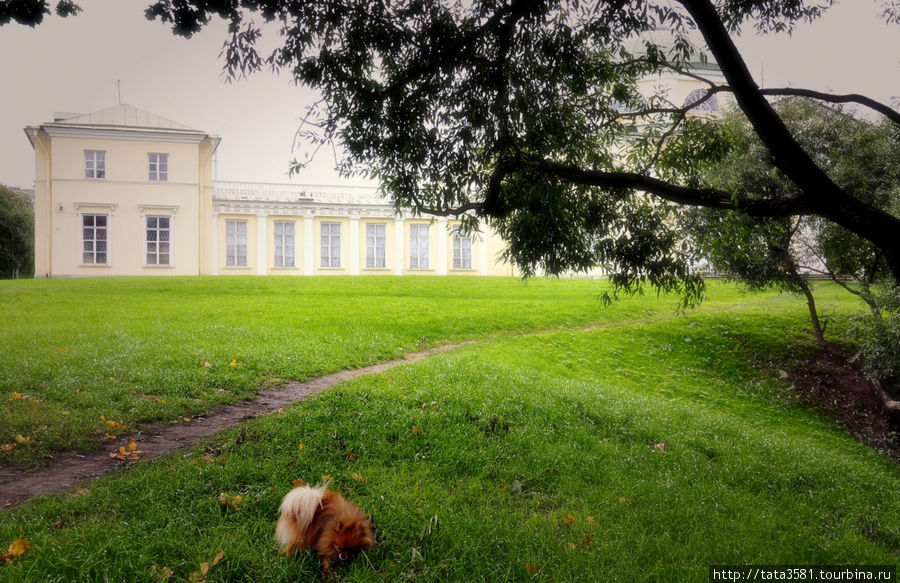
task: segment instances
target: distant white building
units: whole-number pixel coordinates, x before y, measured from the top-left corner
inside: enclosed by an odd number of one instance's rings
[[[456,220],[423,218],[397,212],[371,188],[212,181],[212,165],[219,138],[125,104],[85,115],[56,114],[53,121],[24,129],[35,151],[35,273],[37,277],[74,276],[237,274],[321,275],[326,274],[432,274],[512,275],[512,267],[498,259],[504,243],[493,233],[462,234]]]

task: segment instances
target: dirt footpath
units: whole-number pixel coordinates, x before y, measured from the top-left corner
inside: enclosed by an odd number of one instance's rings
[[[279,388],[261,391],[256,399],[238,404],[217,406],[205,415],[192,418],[190,423],[162,426],[152,426],[113,442],[106,443],[100,451],[86,455],[72,454],[60,455],[38,470],[26,471],[16,468],[0,468],[0,509],[7,509],[40,495],[61,491],[134,462],[117,460],[110,456],[132,440],[136,441],[141,452],[140,461],[150,460],[170,451],[189,446],[212,435],[221,430],[232,427],[255,417],[272,412],[345,381],[370,374],[383,372],[399,365],[417,361],[437,353],[448,351],[472,342],[465,342],[407,354],[404,358],[358,369],[342,371],[303,382],[290,382]]]

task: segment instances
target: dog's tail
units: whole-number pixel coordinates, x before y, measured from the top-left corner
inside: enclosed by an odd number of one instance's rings
[[[306,534],[318,508],[321,504],[328,482],[317,487],[302,486],[293,489],[284,497],[280,509],[281,515],[276,528],[276,536],[284,552],[289,554],[306,546]]]

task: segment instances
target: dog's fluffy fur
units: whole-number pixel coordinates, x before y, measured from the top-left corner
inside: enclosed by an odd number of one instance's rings
[[[293,489],[284,498],[280,507],[281,515],[276,526],[276,535],[284,553],[289,555],[307,548],[315,549],[320,555],[323,572],[330,569],[331,562],[348,560],[361,550],[367,550],[374,545],[374,535],[371,523],[360,508],[328,488],[327,483],[317,487],[302,486]]]

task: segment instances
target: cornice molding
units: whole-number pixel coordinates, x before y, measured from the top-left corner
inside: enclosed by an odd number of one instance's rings
[[[173,130],[150,128],[135,128],[88,126],[57,124],[52,123],[41,126],[51,137],[124,140],[129,141],[151,141],[199,144],[210,136],[201,132],[190,132],[182,130]]]

